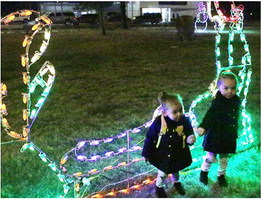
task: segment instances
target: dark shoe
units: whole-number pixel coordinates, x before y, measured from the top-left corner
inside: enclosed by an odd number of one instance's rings
[[[181,195],[185,195],[185,190],[180,182],[176,183],[174,183],[174,186],[179,194]]]
[[[156,185],[156,194],[158,198],[167,198],[167,195],[163,187],[157,187]]]
[[[200,175],[200,182],[201,182],[205,185],[209,184],[208,183],[208,172],[205,172],[201,170]]]
[[[224,175],[220,175],[218,178],[218,182],[221,187],[227,187],[228,185],[227,181],[226,180]]]

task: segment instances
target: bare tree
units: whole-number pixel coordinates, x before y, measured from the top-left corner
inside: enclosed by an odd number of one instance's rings
[[[104,35],[106,35],[106,30],[104,16],[104,9],[107,7],[112,5],[114,3],[112,2],[80,2],[80,5],[81,9],[94,9],[98,11],[99,15],[99,19],[101,27],[102,33]]]
[[[121,14],[122,28],[124,29],[128,29],[128,26],[126,12],[126,2],[122,1],[120,3]]]

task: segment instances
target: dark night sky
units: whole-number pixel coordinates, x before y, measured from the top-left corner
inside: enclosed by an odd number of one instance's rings
[[[2,0],[1,5],[1,15],[4,16],[12,12],[23,9],[29,9],[38,10],[38,4],[42,1],[37,1],[32,2],[28,1],[15,1],[9,2],[7,1],[3,2]],[[255,2],[247,1],[235,1],[236,6],[237,5],[241,4],[244,5],[245,8],[244,13],[246,19],[254,19],[259,20],[260,18],[260,2],[256,1]],[[228,14],[230,11],[230,5],[225,5],[230,3],[220,2],[220,6],[225,9]],[[252,17],[248,14],[253,13]],[[76,2],[75,0],[74,3]]]

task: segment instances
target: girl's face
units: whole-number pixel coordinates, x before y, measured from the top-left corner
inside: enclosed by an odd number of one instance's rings
[[[179,103],[175,103],[167,102],[166,104],[166,108],[165,113],[171,120],[178,121],[182,118],[183,114],[183,108],[181,104]]]
[[[232,98],[236,93],[236,80],[225,78],[227,79],[222,79],[220,85],[219,84],[218,88],[222,95],[228,99]]]

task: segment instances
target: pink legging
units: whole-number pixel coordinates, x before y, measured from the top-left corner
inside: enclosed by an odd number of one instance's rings
[[[217,161],[216,159],[217,153],[207,152],[203,162],[201,166],[201,170],[205,172],[208,172],[210,170],[211,164]],[[223,175],[225,175],[226,170],[228,163],[228,154],[219,154],[218,169],[218,176]]]
[[[156,186],[159,187],[163,187],[164,185],[164,180],[166,179],[167,175],[167,174],[160,170],[158,170],[158,173],[156,181]],[[174,182],[175,184],[175,182],[179,182],[179,172],[174,173],[172,174],[172,178]]]

